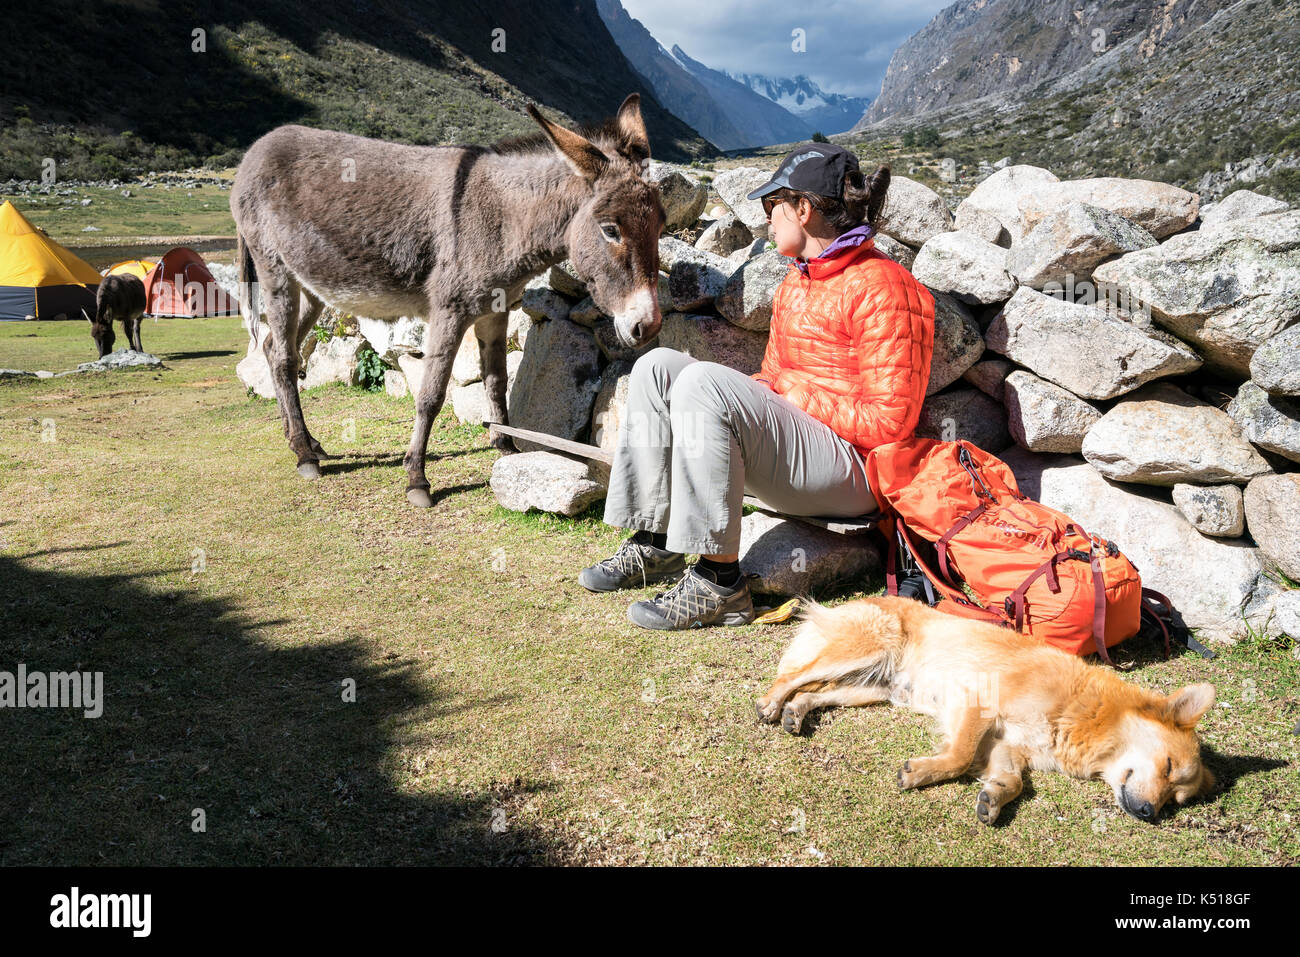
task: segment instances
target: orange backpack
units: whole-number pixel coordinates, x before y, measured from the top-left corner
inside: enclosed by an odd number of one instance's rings
[[[1159,622],[1168,655],[1168,629],[1146,601],[1157,602],[1173,613],[1166,598],[1142,587],[1138,571],[1113,542],[1089,534],[1065,514],[1024,497],[1008,465],[966,441],[947,442],[916,438],[875,448],[866,457],[867,473],[885,519],[879,525],[888,542],[887,579],[889,594],[897,594],[900,554],[924,574],[932,601],[940,610],[1013,628],[1078,656],[1095,651],[1113,665],[1106,649],[1138,633],[1144,609]],[[933,569],[920,557],[917,538],[933,544],[937,558]]]

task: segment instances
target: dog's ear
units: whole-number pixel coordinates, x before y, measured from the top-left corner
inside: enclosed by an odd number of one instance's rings
[[[1166,705],[1168,718],[1181,727],[1192,728],[1209,708],[1214,704],[1215,690],[1208,682],[1184,687],[1167,698]]]
[[[1214,790],[1217,785],[1216,779],[1213,773],[1207,768],[1202,765],[1202,770],[1200,786],[1198,793],[1202,795],[1207,794]]]

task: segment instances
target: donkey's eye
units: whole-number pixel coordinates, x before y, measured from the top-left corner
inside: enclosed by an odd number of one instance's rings
[[[604,237],[608,242],[618,243],[622,241],[621,231],[616,223],[603,223],[601,229]]]

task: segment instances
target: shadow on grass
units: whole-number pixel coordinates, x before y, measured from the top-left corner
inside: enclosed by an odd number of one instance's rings
[[[210,350],[206,351],[174,352],[159,354],[158,358],[171,361],[212,358],[229,356],[238,354],[236,350]]]
[[[85,574],[47,568],[31,557],[0,556],[0,670],[103,672],[102,716],[89,720],[80,708],[0,708],[0,865],[292,864],[297,865],[471,864],[556,863],[567,857],[549,836],[515,823],[517,806],[547,785],[516,779],[482,791],[439,788],[404,794],[393,785],[398,775],[418,779],[422,754],[462,732],[442,727],[447,716],[468,709],[494,710],[504,699],[463,700],[412,662],[376,660],[374,645],[359,636],[327,644],[310,644],[291,621],[252,621],[224,600],[149,583],[156,573]],[[355,681],[355,704],[343,701],[343,681]],[[193,828],[200,808],[207,830]]]

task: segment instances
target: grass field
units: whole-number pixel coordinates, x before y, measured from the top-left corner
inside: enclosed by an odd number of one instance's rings
[[[1202,722],[1207,761],[1223,790],[1148,826],[1120,813],[1105,785],[1040,772],[995,829],[977,824],[970,780],[900,793],[894,775],[905,758],[931,752],[936,742],[925,718],[886,707],[825,712],[805,738],[755,724],[751,703],[771,679],[791,624],[656,634],[627,623],[626,603],[654,592],[590,595],[574,581],[578,569],[611,553],[623,534],[599,522],[599,507],[577,521],[503,512],[486,485],[495,456],[482,429],[459,426],[445,409],[431,439],[435,509],[417,512],[405,505],[401,456],[410,431],[411,402],[333,386],[304,393],[307,419],[334,459],[316,484],[296,477],[273,402],[248,397],[232,371],[246,344],[237,319],[146,322],[143,344],[164,359],[164,369],[0,383],[0,669],[103,671],[106,696],[101,718],[65,710],[0,710],[0,864],[765,863],[848,864],[1280,864],[1300,859],[1296,720],[1300,717],[1300,661],[1284,643],[1244,642],[1209,662],[1185,653],[1166,663],[1152,646],[1121,647],[1136,666],[1129,679],[1164,691],[1208,679],[1220,700]],[[0,323],[0,367],[67,369],[94,356],[83,325]]]
[[[236,233],[229,205],[229,191],[208,182],[187,190],[177,186],[166,189],[159,185],[145,190],[135,183],[118,189],[88,186],[68,187],[76,191],[71,195],[25,195],[9,193],[0,194],[0,201],[9,200],[34,224],[44,229],[55,240],[66,246],[94,246],[138,241],[142,237],[232,236]],[[91,199],[90,206],[81,206],[82,199]],[[131,196],[122,196],[122,189],[127,189]],[[95,231],[85,232],[87,226],[95,226]],[[233,169],[225,174],[233,178]]]

